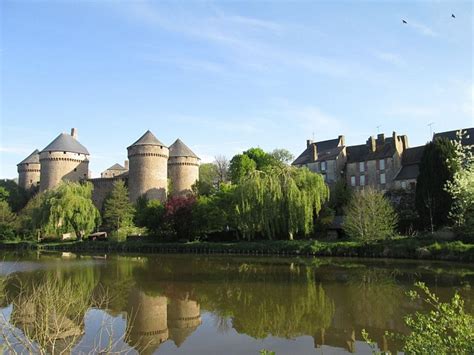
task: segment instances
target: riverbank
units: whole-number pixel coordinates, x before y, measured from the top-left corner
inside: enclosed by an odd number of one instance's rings
[[[405,237],[386,241],[367,243],[352,241],[321,241],[307,240],[287,241],[225,242],[211,242],[168,243],[143,240],[118,242],[112,241],[78,241],[39,243],[33,242],[6,242],[0,243],[0,249],[19,250],[34,250],[76,252],[106,252],[129,253],[187,253],[220,254],[269,255],[323,256],[415,259],[474,262],[474,244],[469,244],[458,241],[437,241],[427,238],[415,238]]]

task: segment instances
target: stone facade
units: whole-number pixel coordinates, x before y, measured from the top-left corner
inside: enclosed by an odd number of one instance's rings
[[[101,178],[89,179],[88,181],[93,184],[93,190],[92,199],[94,204],[99,210],[102,209],[105,200],[111,192],[113,188],[115,182],[120,180],[124,181],[127,186],[128,182],[128,174],[123,174],[117,177],[107,178]]]
[[[172,195],[184,195],[192,193],[192,187],[199,178],[199,159],[182,141],[178,139],[170,147],[170,154],[168,162],[168,178],[170,179],[172,191]]]
[[[88,178],[89,166],[89,161],[87,155],[79,153],[46,151],[42,151],[40,154],[40,162],[41,166],[40,173],[40,191],[44,191],[56,187],[62,181],[80,181]]]
[[[156,139],[150,131],[147,131],[139,140],[132,145],[128,147],[129,171],[129,193],[130,199],[133,203],[141,196],[145,195],[149,199],[157,199],[161,201],[165,201],[167,197],[167,188],[168,184],[167,175],[167,165],[169,154],[169,149]]]
[[[29,190],[38,186],[40,181],[40,170],[39,151],[35,150],[25,159],[17,165],[18,173],[18,185],[25,190]]]
[[[125,167],[117,163],[107,169],[101,173],[101,178],[113,178],[127,173],[129,165],[128,164],[128,160],[126,160],[125,163]]]

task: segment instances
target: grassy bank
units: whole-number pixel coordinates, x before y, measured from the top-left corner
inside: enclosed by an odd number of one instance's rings
[[[301,241],[286,241],[228,242],[211,242],[166,243],[150,240],[117,242],[111,241],[80,241],[43,243],[27,242],[4,242],[0,244],[1,249],[55,250],[59,251],[82,252],[157,253],[191,253],[265,255],[291,255],[357,257],[441,260],[474,262],[474,244],[467,244],[460,241],[437,241],[427,238],[413,238],[405,237],[381,242],[365,243],[354,241],[344,241],[326,242],[309,240]]]

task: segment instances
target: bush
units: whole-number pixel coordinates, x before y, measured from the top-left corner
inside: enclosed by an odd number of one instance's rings
[[[346,209],[346,215],[343,226],[345,232],[352,238],[367,241],[383,239],[393,236],[397,223],[397,216],[390,202],[379,192],[373,189],[369,188],[354,194],[349,204]]]

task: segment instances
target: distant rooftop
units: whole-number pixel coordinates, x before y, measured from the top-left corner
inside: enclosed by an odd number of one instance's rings
[[[179,139],[177,139],[169,148],[169,156],[172,157],[191,157],[199,159],[196,154]]]
[[[151,145],[166,146],[156,138],[154,134],[149,130],[147,130],[138,140],[129,147],[145,145]]]
[[[35,149],[31,154],[18,164],[16,165],[27,164],[38,164],[40,163],[39,158],[39,150],[37,149]]]
[[[117,170],[126,171],[127,169],[121,165],[117,163],[113,165],[107,169],[105,170]]]
[[[62,133],[54,139],[49,145],[45,147],[42,151],[62,151],[67,152],[78,153],[86,155],[90,155],[87,149],[74,138],[70,134]]]
[[[465,145],[474,145],[474,128],[467,128],[462,130],[468,133],[463,136],[462,144]],[[437,138],[447,138],[452,141],[457,140],[457,132],[460,130],[452,130],[454,131],[450,131],[442,132],[434,134],[433,139],[434,140]]]
[[[338,149],[340,138],[328,140],[317,142],[311,142],[303,152],[293,161],[292,165],[301,165],[313,162],[312,151],[312,146],[316,144],[316,148],[318,155],[318,160],[320,158],[324,160],[332,159],[339,154],[340,150]]]

